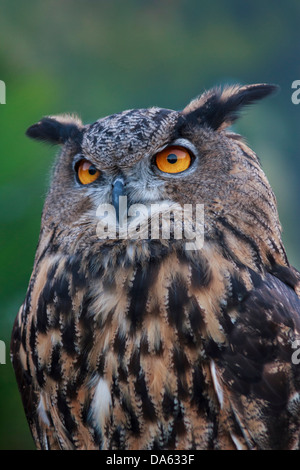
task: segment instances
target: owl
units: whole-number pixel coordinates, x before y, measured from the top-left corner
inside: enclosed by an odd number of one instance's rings
[[[300,343],[300,273],[289,264],[283,244],[275,197],[256,155],[239,135],[228,129],[244,107],[272,93],[277,87],[268,84],[216,87],[195,98],[181,111],[157,108],[126,110],[84,126],[77,116],[65,115],[46,117],[28,129],[26,134],[31,138],[61,145],[43,210],[40,235],[28,291],[14,323],[11,344],[11,357],[27,418],[37,449],[163,450],[230,449],[300,449],[300,369],[297,347]]]

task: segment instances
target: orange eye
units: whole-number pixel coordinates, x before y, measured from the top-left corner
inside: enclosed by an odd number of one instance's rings
[[[171,146],[166,148],[160,152],[156,155],[156,159],[155,161],[157,166],[162,172],[169,173],[179,173],[184,171],[190,167],[192,159],[190,153],[185,148],[177,146]]]
[[[90,162],[87,160],[83,159],[78,162],[76,168],[79,180],[84,186],[93,182],[99,177],[100,173],[100,171],[96,169],[96,167]]]

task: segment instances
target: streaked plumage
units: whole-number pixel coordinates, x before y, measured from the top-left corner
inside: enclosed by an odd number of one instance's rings
[[[28,420],[37,448],[49,449],[298,449],[300,422],[300,366],[292,363],[293,345],[300,333],[300,275],[288,262],[282,242],[275,198],[256,156],[238,135],[226,131],[242,107],[269,94],[275,87],[265,84],[210,90],[193,101],[181,112],[157,108],[125,111],[85,126],[76,118],[69,116],[46,118],[28,130],[29,137],[64,144],[57,161],[43,213],[40,238],[28,292],[14,324],[11,347],[12,360]],[[129,204],[165,202],[184,204],[204,204],[205,236],[203,249],[185,250],[185,240],[99,240],[96,231],[96,208],[101,203],[111,203],[113,182],[121,175],[124,180]],[[153,157],[165,147],[174,144],[186,146],[194,154],[193,166],[178,175],[160,174],[153,164]],[[74,176],[78,157],[88,159],[102,174],[92,185],[81,186]]]

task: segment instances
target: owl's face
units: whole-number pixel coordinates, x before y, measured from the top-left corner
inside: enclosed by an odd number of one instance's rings
[[[67,246],[71,243],[88,244],[96,240],[95,234],[97,208],[101,205],[112,204],[119,211],[118,196],[127,196],[127,207],[136,204],[150,205],[162,203],[188,205],[204,204],[205,236],[214,238],[219,219],[233,225],[238,221],[247,236],[247,227],[253,231],[253,224],[259,220],[277,232],[279,227],[274,196],[256,157],[237,135],[224,130],[236,119],[238,109],[243,105],[260,98],[273,91],[274,87],[267,85],[255,85],[246,87],[231,87],[222,91],[212,90],[194,100],[181,112],[158,108],[130,110],[101,119],[90,125],[83,126],[78,119],[68,116],[45,118],[27,131],[31,137],[63,144],[63,148],[56,162],[50,190],[45,205],[42,224],[45,230],[55,227],[60,235],[60,247]]]

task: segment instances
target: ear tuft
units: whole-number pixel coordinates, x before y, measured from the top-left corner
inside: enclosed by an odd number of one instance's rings
[[[241,109],[265,97],[278,90],[278,86],[270,84],[255,84],[243,86],[236,85],[234,86],[228,86],[223,89],[219,88],[215,88],[204,93],[194,100],[181,112],[186,121],[193,121],[200,125],[205,125],[215,130],[221,130],[231,125],[239,116]]]
[[[57,116],[51,116],[43,118],[42,120],[28,128],[26,132],[27,136],[34,139],[47,142],[54,144],[63,144],[69,139],[75,139],[80,133],[83,126],[81,120],[77,116],[67,115],[61,115]]]

